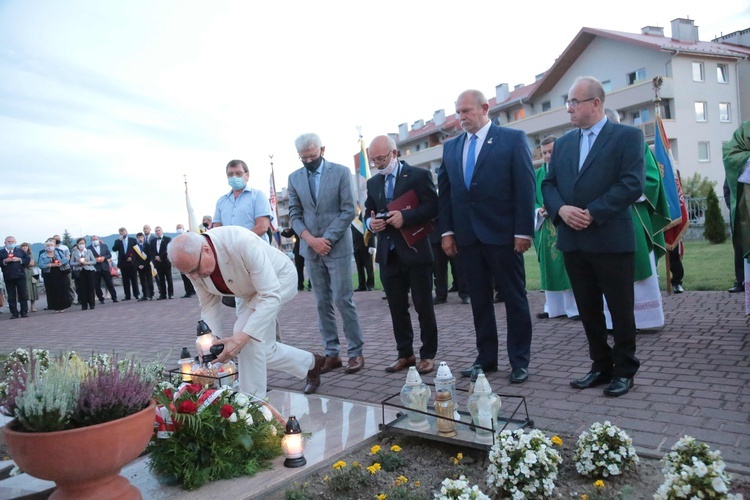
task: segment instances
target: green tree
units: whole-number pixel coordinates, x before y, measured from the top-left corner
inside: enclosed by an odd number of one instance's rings
[[[713,192],[717,182],[715,181],[711,181],[706,177],[697,172],[691,177],[690,177],[682,184],[684,195],[689,198],[702,198],[708,196],[709,192]]]
[[[726,227],[719,205],[718,198],[713,189],[707,193],[706,200],[706,205],[704,233],[705,239],[714,244],[720,244],[727,240]]]
[[[61,239],[62,244],[66,246],[71,249],[73,248],[74,244],[73,238],[70,234],[67,229],[65,229]]]

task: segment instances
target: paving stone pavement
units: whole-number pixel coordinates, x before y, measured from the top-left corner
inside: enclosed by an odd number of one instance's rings
[[[712,448],[719,449],[729,466],[737,472],[750,476],[750,326],[744,314],[742,295],[723,292],[689,292],[664,298],[666,326],[659,331],[638,334],[638,356],[642,363],[633,391],[621,398],[607,398],[599,388],[581,391],[570,388],[568,381],[588,372],[589,362],[585,339],[580,322],[563,319],[536,320],[535,313],[543,310],[544,295],[536,290],[528,294],[533,320],[533,340],[529,382],[512,386],[507,379],[510,371],[503,347],[506,317],[503,304],[494,305],[501,338],[500,371],[487,377],[497,393],[525,396],[534,426],[558,433],[579,434],[595,421],[609,420],[630,433],[637,447],[661,455],[685,433],[708,443]],[[183,346],[195,351],[194,338],[199,312],[198,298],[182,298],[182,283],[177,279],[175,299],[166,301],[105,303],[85,312],[76,306],[61,314],[41,310],[26,319],[9,320],[7,312],[0,315],[0,352],[8,352],[18,347],[72,349],[84,354],[94,351],[138,354],[148,361],[160,354],[175,364]],[[354,294],[365,340],[366,368],[357,374],[345,374],[341,368],[325,375],[318,394],[376,403],[399,392],[406,373],[387,374],[383,369],[396,358],[390,318],[382,290]],[[471,306],[461,304],[456,294],[449,294],[449,302],[435,307],[439,330],[438,361],[446,361],[456,374],[473,363],[476,352]],[[301,292],[281,311],[280,320],[283,341],[298,347],[322,352],[313,292]],[[288,374],[269,372],[270,387],[301,391],[304,383]],[[233,310],[225,307],[223,332],[230,332]],[[460,379],[457,386],[467,388],[467,379]],[[432,382],[433,374],[424,377],[425,382]],[[419,332],[415,314],[411,320]],[[37,305],[44,306],[44,296]]]

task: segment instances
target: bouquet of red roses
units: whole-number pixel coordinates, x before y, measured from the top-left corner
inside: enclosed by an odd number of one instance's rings
[[[281,454],[281,439],[283,435],[283,426],[270,409],[261,401],[226,387],[220,389],[206,388],[199,384],[183,384],[177,389],[169,383],[163,383],[155,389],[157,433],[149,446],[151,471],[167,482],[180,483],[185,489],[195,489],[210,481],[254,474],[259,470],[270,468],[271,460]]]

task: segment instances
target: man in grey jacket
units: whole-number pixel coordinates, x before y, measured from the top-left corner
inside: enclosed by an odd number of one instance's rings
[[[293,172],[288,178],[289,212],[292,227],[301,240],[300,253],[305,257],[317,304],[320,331],[325,350],[326,358],[321,374],[342,366],[338,330],[334,310],[334,303],[342,317],[344,333],[347,340],[347,352],[349,359],[345,369],[346,373],[355,373],[364,367],[362,334],[353,299],[352,271],[351,266],[353,243],[349,227],[355,216],[355,204],[351,181],[351,171],[344,166],[326,161],[323,157],[325,149],[318,135],[311,133],[299,136],[294,142],[303,167]]]

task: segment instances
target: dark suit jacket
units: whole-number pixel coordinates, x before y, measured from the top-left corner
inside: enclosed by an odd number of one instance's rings
[[[463,149],[467,133],[462,134],[444,145],[442,164],[438,173],[441,234],[451,230],[454,234],[458,245],[468,245],[478,242],[496,245],[514,245],[514,235],[534,236],[534,215],[535,179],[531,156],[526,137],[522,131],[492,125],[479,152],[469,190],[464,182]]]
[[[127,257],[132,257],[133,251],[133,247],[137,244],[137,240],[132,237],[127,237],[127,245],[124,247],[121,239],[119,238],[114,242],[112,250],[117,252],[118,257],[118,261],[117,265],[121,270],[125,264],[133,266],[134,259],[131,263],[126,262]]]
[[[149,258],[153,261],[155,265],[159,265],[164,264],[169,262],[167,251],[167,246],[171,241],[171,237],[163,236],[158,254],[156,249],[157,243],[157,237],[153,238],[149,243],[148,248],[148,252]],[[155,258],[158,255],[162,261],[156,261]]]
[[[645,178],[643,146],[643,136],[640,130],[629,126],[614,123],[608,120],[597,137],[580,171],[578,167],[580,151],[580,128],[566,134],[555,142],[547,176],[542,183],[542,192],[545,206],[553,223],[558,227],[557,247],[563,251],[578,251],[614,253],[635,251],[635,239],[630,206],[643,194]],[[564,205],[571,205],[589,210],[594,220],[588,228],[578,231],[563,223],[558,210]]]
[[[110,266],[108,261],[111,259],[112,255],[107,245],[100,241],[99,252],[96,251],[93,245],[89,245],[87,248],[91,251],[95,258],[104,257],[104,261],[95,263],[95,269],[98,271],[108,271]]]
[[[402,161],[400,171],[396,177],[394,189],[394,200],[411,190],[416,192],[420,205],[416,208],[402,211],[404,227],[408,227],[421,224],[430,221],[437,215],[438,205],[438,199],[431,172],[425,169],[415,168]],[[389,225],[385,230],[377,234],[377,246],[376,261],[380,264],[387,264],[387,259],[391,242],[395,243],[395,249],[401,262],[408,264],[421,263],[428,263],[433,261],[432,249],[428,238],[424,238],[416,243],[415,249],[409,248],[399,230]],[[365,222],[366,228],[372,212],[379,213],[388,212],[385,194],[385,175],[376,175],[367,180],[367,190],[368,194],[365,204],[366,217]]]
[[[3,276],[6,281],[18,279],[26,279],[25,269],[30,262],[30,256],[18,247],[13,250],[14,257],[20,258],[22,262],[12,262],[5,264],[2,262],[8,257],[8,253],[5,247],[3,245],[0,249],[0,268],[2,268]]]

